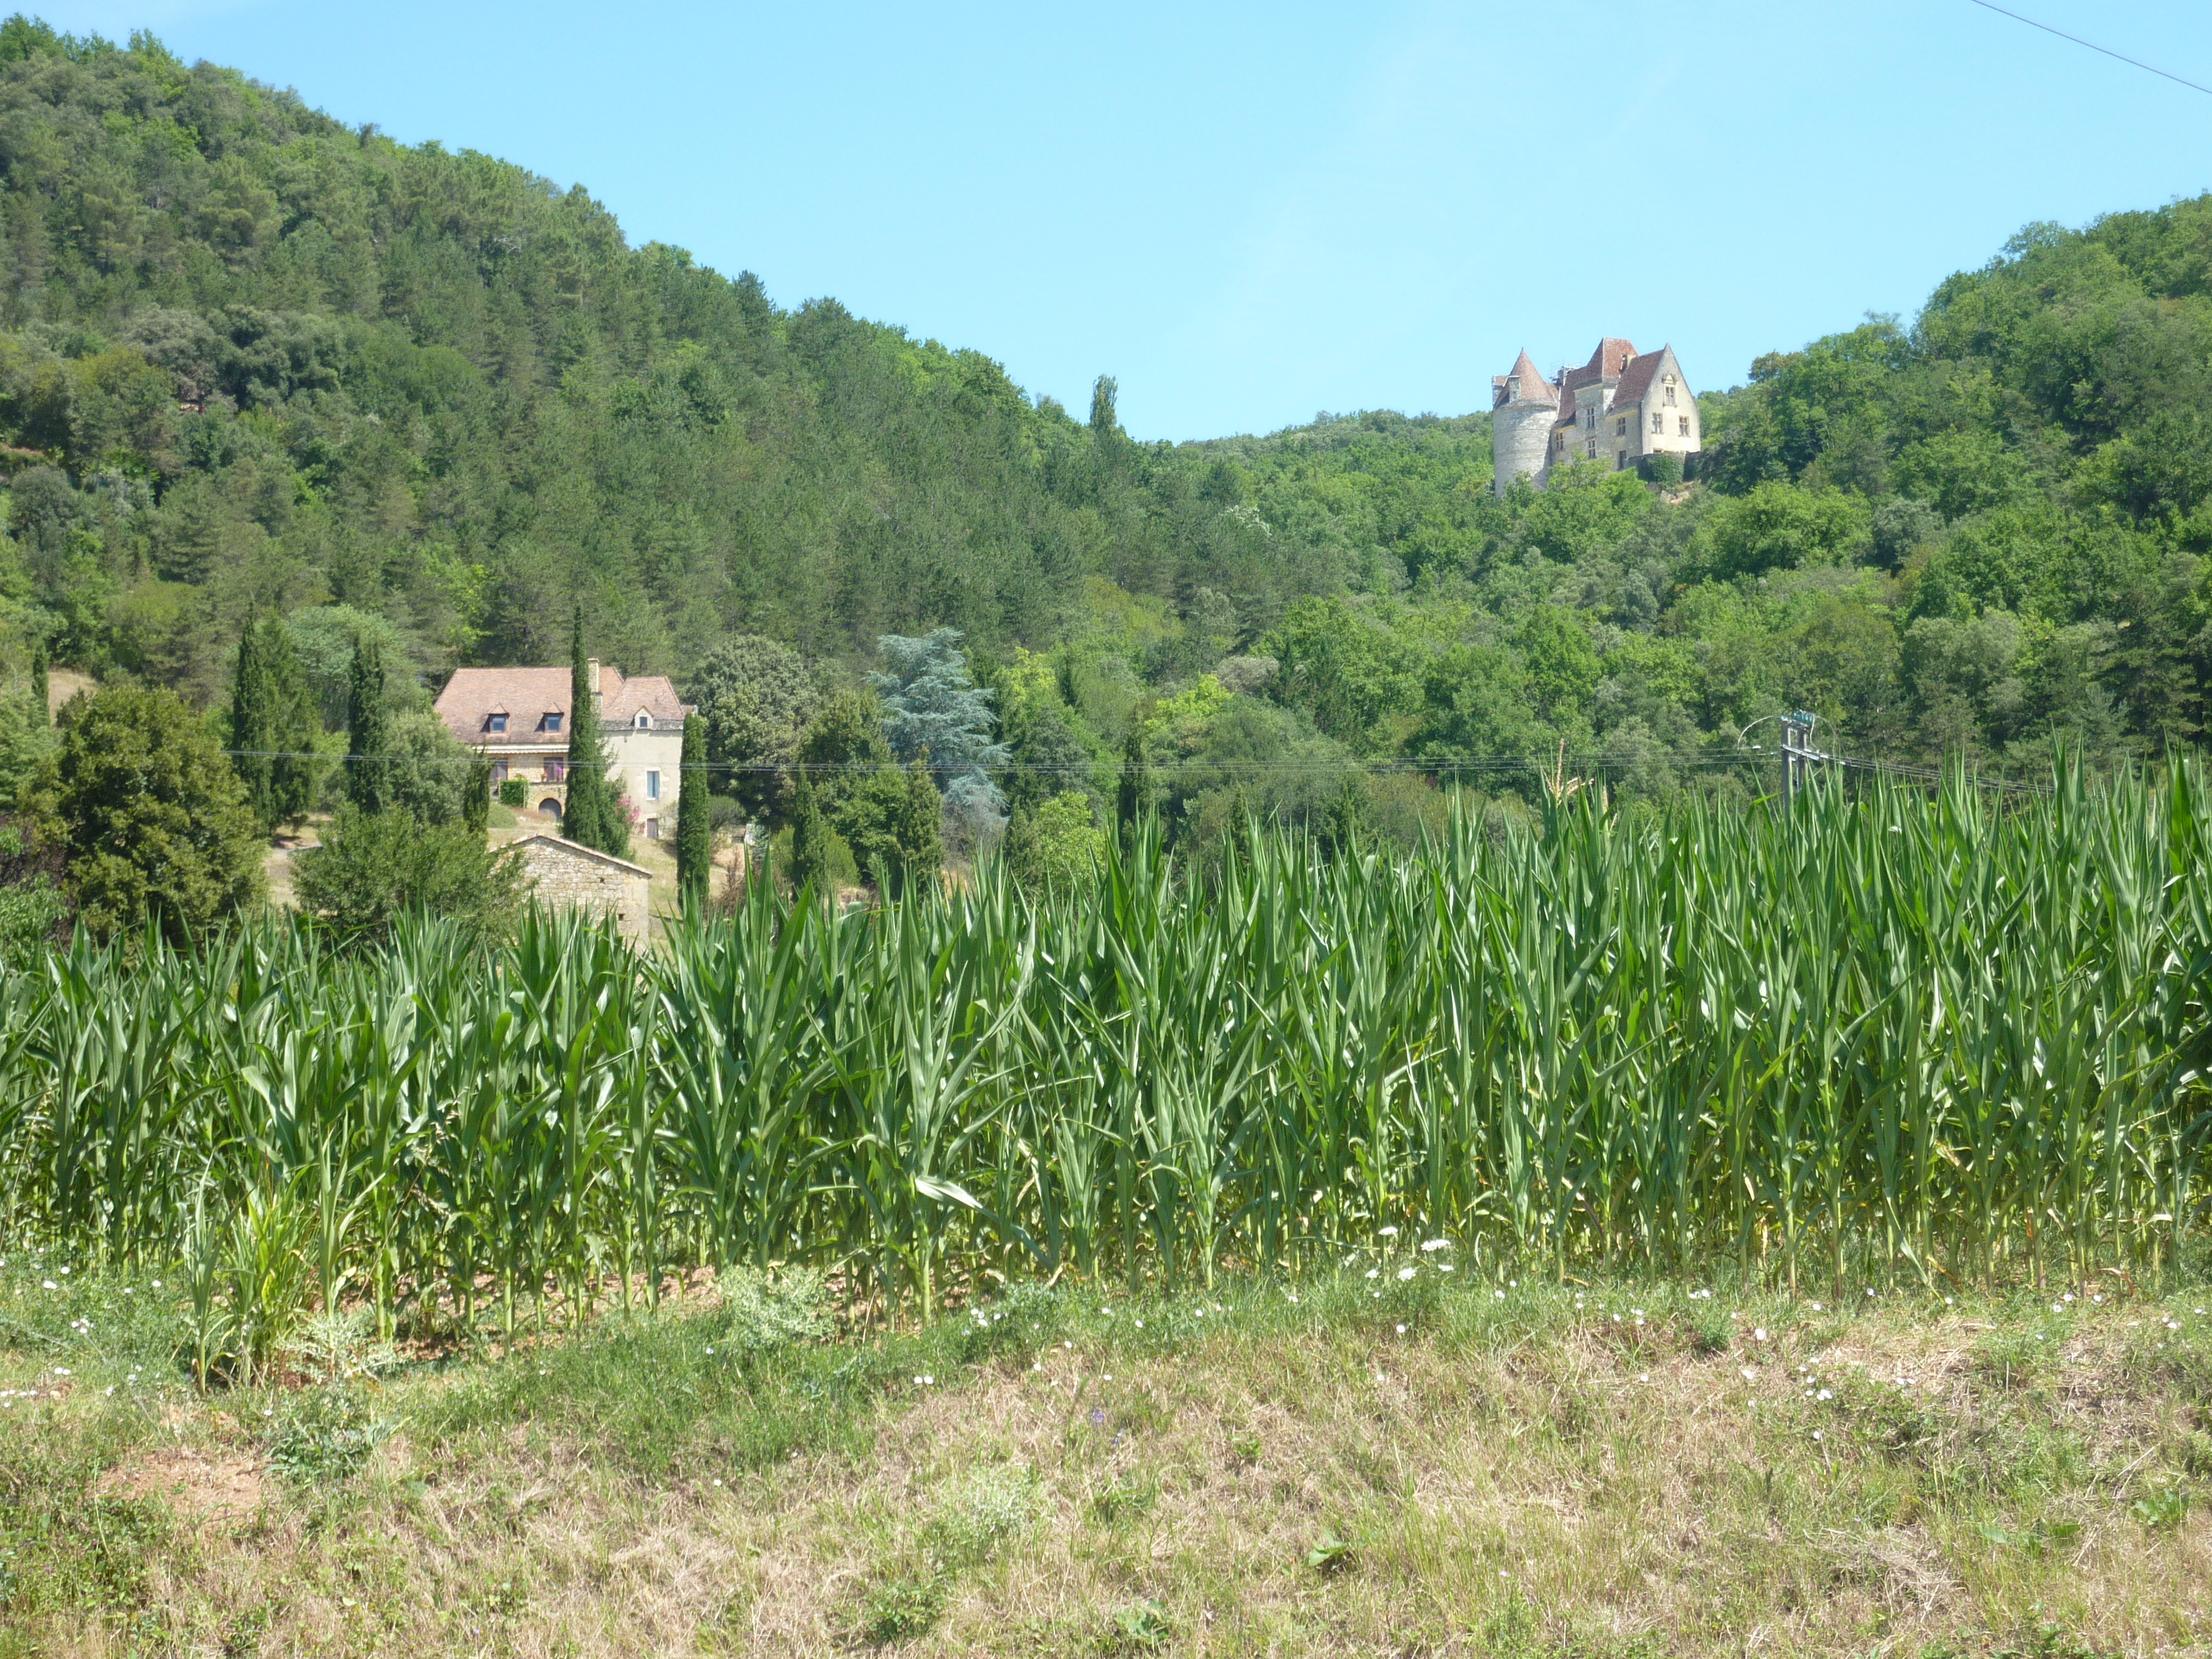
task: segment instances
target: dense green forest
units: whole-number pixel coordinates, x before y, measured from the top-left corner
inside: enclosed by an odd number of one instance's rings
[[[337,730],[349,641],[373,631],[413,697],[461,662],[563,661],[578,603],[596,653],[698,693],[719,672],[718,760],[775,759],[836,693],[859,690],[882,636],[957,628],[1002,722],[1007,795],[1032,811],[1070,787],[1104,805],[1133,726],[1177,831],[1227,820],[1229,802],[1306,817],[1358,790],[1377,820],[1423,816],[1426,778],[1521,786],[1559,745],[1631,795],[1735,780],[1739,730],[1787,706],[1811,707],[1854,755],[2025,769],[2063,741],[2095,761],[2197,739],[2212,688],[2212,197],[2020,235],[1984,269],[1943,281],[1911,325],[1887,318],[1753,364],[1748,384],[1704,399],[1708,446],[1698,478],[1674,490],[1601,471],[1492,497],[1487,417],[1357,414],[1273,434],[1175,446],[1130,439],[1103,379],[1083,417],[1023,392],[992,359],[857,319],[830,298],[781,309],[750,273],[728,280],[668,246],[631,248],[605,208],[507,163],[346,127],[230,69],[182,64],[149,37],[81,41],[18,17],[0,27],[0,439],[11,493],[0,563],[0,672],[23,686],[36,659],[178,691],[221,724],[240,635],[255,616],[283,613]],[[0,771],[37,748],[19,693],[0,733]]]

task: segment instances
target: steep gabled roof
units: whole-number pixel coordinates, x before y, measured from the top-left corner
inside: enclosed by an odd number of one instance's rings
[[[1678,381],[1680,377],[1680,364],[1674,358],[1670,346],[1663,346],[1659,351],[1635,357],[1626,368],[1615,391],[1613,402],[1616,407],[1641,402],[1647,395],[1662,365],[1672,362]]]
[[[1571,425],[1574,402],[1571,394],[1583,386],[1619,378],[1625,366],[1638,355],[1632,342],[1617,337],[1604,337],[1588,362],[1581,367],[1564,371],[1559,384],[1561,416],[1557,425]]]

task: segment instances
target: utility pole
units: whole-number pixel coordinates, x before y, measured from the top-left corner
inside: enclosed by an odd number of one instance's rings
[[[1783,735],[1783,749],[1785,773],[1785,804],[1793,805],[1801,775],[1809,775],[1808,766],[1812,761],[1827,758],[1811,749],[1810,741],[1816,717],[1808,711],[1798,710],[1782,714],[1779,721]]]

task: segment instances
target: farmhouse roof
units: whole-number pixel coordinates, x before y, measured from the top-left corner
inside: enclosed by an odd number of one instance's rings
[[[496,732],[489,730],[489,716],[517,708],[567,715],[570,711],[571,669],[564,666],[465,668],[456,671],[435,701],[435,710],[458,740],[472,747],[543,747],[549,744],[566,744],[566,732],[552,733],[534,728]],[[641,710],[651,714],[655,722],[680,723],[690,709],[679,700],[669,677],[658,675],[625,678],[613,665],[596,665],[600,718],[607,726],[629,727]]]

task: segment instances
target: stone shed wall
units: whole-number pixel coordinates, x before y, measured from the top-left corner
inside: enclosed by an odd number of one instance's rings
[[[645,875],[541,839],[532,839],[519,844],[525,866],[541,901],[550,908],[574,905],[614,916],[622,937],[641,945],[647,939],[649,928],[648,882]]]

